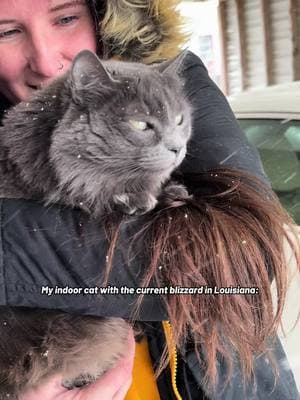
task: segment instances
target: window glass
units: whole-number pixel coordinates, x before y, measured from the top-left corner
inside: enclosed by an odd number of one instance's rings
[[[300,121],[291,120],[285,120],[241,119],[239,122],[248,139],[258,150],[260,154],[266,173],[270,179],[273,188],[279,197],[283,205],[289,212],[298,224],[300,224]]]

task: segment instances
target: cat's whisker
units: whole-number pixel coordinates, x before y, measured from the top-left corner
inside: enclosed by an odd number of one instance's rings
[[[111,162],[117,161],[120,160],[132,160],[132,156],[128,155],[123,155],[117,156],[113,155],[115,156],[103,156],[99,157],[99,160],[107,160]]]
[[[195,155],[189,152],[186,152],[186,156],[193,158],[197,158]]]

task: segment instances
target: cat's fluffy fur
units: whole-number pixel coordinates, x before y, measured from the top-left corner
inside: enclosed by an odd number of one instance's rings
[[[177,73],[181,63],[182,56],[172,62],[154,66],[146,66],[136,63],[102,62],[92,53],[84,51],[76,57],[69,72],[42,91],[37,92],[28,103],[21,103],[8,112],[0,131],[0,193],[1,197],[35,198],[48,203],[60,203],[83,208],[97,218],[118,209],[129,214],[146,212],[154,207],[163,184],[185,156],[187,142],[191,133],[191,109],[183,93],[183,84]],[[5,399],[7,394],[15,396],[26,388],[35,386],[54,373],[62,373],[65,385],[70,387],[95,378],[111,367],[117,358],[125,352],[128,324],[123,320],[73,316],[57,312],[42,313],[37,310],[10,310],[4,307],[0,311],[0,318],[7,323],[0,327],[1,340],[0,353],[0,398]],[[168,189],[175,194],[179,188],[171,184]]]
[[[84,51],[75,60],[69,73],[38,94],[30,102],[17,105],[4,120],[4,127],[0,129],[1,163],[2,173],[0,185],[0,195],[10,196],[10,189],[15,197],[17,188],[21,191],[20,196],[43,199],[48,202],[57,202],[83,208],[97,216],[102,215],[104,211],[112,211],[117,203],[124,204],[123,210],[129,213],[136,211],[149,211],[155,204],[155,199],[160,191],[162,184],[182,161],[185,155],[187,142],[191,132],[190,106],[183,95],[182,83],[175,74],[181,57],[173,62],[151,67],[135,63],[106,62],[102,64],[92,52]],[[138,121],[148,124],[146,130],[138,129],[133,124]]]
[[[114,366],[119,357],[126,353],[126,340],[128,336],[128,323],[120,318],[98,318],[90,316],[77,316],[61,312],[19,308],[9,309],[1,306],[0,311],[1,326],[0,361],[0,399],[17,399],[18,393],[41,384],[52,375],[59,373],[63,376],[63,382],[66,387],[80,386],[94,379]]]

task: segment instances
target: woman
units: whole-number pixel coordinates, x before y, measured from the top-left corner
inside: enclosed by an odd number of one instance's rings
[[[46,0],[0,0],[0,91],[3,96],[2,109],[28,98],[30,94],[66,71],[75,55],[84,48],[96,51],[102,58],[113,57],[151,63],[175,56],[184,40],[179,28],[180,20],[175,9],[177,1],[163,0],[150,2],[146,0],[82,1]],[[1,261],[2,275],[1,305],[45,308],[90,315],[130,317],[135,310],[133,306],[136,297],[127,295],[106,296],[51,295],[50,289],[56,287],[92,287],[102,280],[99,266],[108,254],[108,245],[101,227],[79,211],[54,207],[47,209],[32,201],[3,198],[1,202],[2,257]],[[175,369],[175,354],[171,351],[171,365],[160,374],[156,385],[150,365],[160,360],[167,337],[169,345],[172,335],[169,324],[160,322],[187,303],[178,297],[179,305],[167,306],[159,297],[145,296],[136,316],[137,320],[148,321],[145,325],[146,336],[138,343],[131,387],[125,398],[129,383],[128,372],[122,374],[122,363],[131,369],[133,348],[132,336],[129,340],[130,356],[92,386],[81,390],[66,392],[59,386],[59,378],[34,392],[23,394],[26,400],[35,398],[94,399],[97,395],[104,399],[200,399],[251,399],[298,399],[291,371],[279,363],[279,379],[275,383],[273,371],[267,367],[265,357],[255,357],[253,362],[249,360],[252,348],[240,339],[233,340],[239,355],[245,350],[245,362],[242,366],[254,370],[256,388],[251,379],[244,388],[239,362],[230,364],[227,349],[222,349],[216,332],[207,335],[206,326],[203,331],[206,345],[211,340],[211,354],[208,350],[208,375],[218,379],[212,391],[205,379],[204,367],[199,363],[197,351],[191,344],[184,343],[185,353],[177,354],[177,376]],[[246,210],[246,199],[251,205],[249,215],[255,215],[257,207],[262,207],[260,217],[266,217],[269,203],[263,201],[273,196],[259,182],[267,182],[256,151],[248,144],[222,94],[210,80],[201,61],[190,52],[185,60],[183,71],[187,94],[195,109],[193,137],[189,145],[189,154],[180,169],[177,178],[182,180],[196,197],[207,199],[200,207],[197,202],[186,205],[201,216],[206,209],[208,218],[205,225],[207,232],[213,232],[215,207],[220,192],[230,195],[241,185],[243,207],[232,197],[232,213],[226,210],[220,216],[223,222],[227,219],[240,221],[239,230],[246,225],[239,210]],[[118,249],[114,252],[113,267],[109,281],[112,286],[139,287],[143,280],[166,278],[167,283],[173,282],[154,263],[149,270],[153,274],[145,277],[141,266],[144,262],[136,263],[136,271],[125,267],[127,263],[123,250],[137,229],[121,225]],[[242,174],[225,171],[203,174],[200,181],[198,173],[230,166],[256,175],[257,181]],[[275,359],[284,360],[284,354],[279,343],[272,343]],[[182,328],[188,335],[187,326],[178,323],[177,329],[173,329],[174,340],[178,344]],[[149,235],[157,230],[154,213],[148,219]],[[163,216],[171,222],[177,210],[172,202],[170,209]],[[213,265],[218,265],[218,258],[223,248],[217,246],[213,254]],[[228,264],[233,264],[233,248],[236,243],[229,243]],[[277,259],[280,255],[266,247],[266,257]],[[270,333],[274,331],[274,321],[264,314]],[[195,297],[191,298],[191,309],[201,311],[207,308],[194,304]],[[258,239],[252,243],[258,255],[263,253]],[[279,243],[280,224],[285,218],[281,215],[274,240]],[[269,293],[265,286],[268,279],[265,268],[263,293]],[[181,283],[197,283],[201,282],[192,277]],[[231,381],[223,387],[231,367]],[[232,332],[240,332],[237,327],[239,321],[235,321]],[[225,233],[234,234],[229,225]],[[156,242],[156,249],[163,248],[161,243]],[[270,273],[276,274],[279,270],[270,268]],[[251,318],[251,306],[245,316]],[[255,332],[249,331],[251,338],[255,337]],[[111,381],[119,381],[118,388]],[[237,246],[243,255],[243,246]],[[172,246],[180,246],[180,240]],[[196,322],[192,318],[190,328]],[[214,234],[211,243],[216,242]],[[221,301],[215,307],[223,306]],[[268,297],[266,304],[271,305]],[[266,192],[260,193],[257,188]]]

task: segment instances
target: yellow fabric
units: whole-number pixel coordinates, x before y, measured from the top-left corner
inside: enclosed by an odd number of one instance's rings
[[[136,343],[136,348],[133,371],[133,380],[130,388],[124,400],[160,400],[160,397],[156,383],[151,360],[148,348],[147,338],[145,336],[140,343]]]
[[[176,347],[173,340],[172,328],[170,323],[168,322],[170,321],[163,321],[162,323],[165,335],[169,353],[170,359],[170,366],[171,374],[172,386],[175,396],[177,400],[182,400],[182,398],[178,390],[177,385],[176,378],[177,380],[177,352]]]
[[[154,374],[146,336],[138,343],[136,343],[136,348],[133,371],[133,378],[131,386],[124,400],[160,400],[160,396],[158,390]],[[182,400],[177,388],[176,382],[177,374],[177,355],[176,348],[173,344],[172,327],[168,321],[164,321],[162,322],[170,357],[170,365],[172,380],[172,385],[175,396],[177,400]]]

